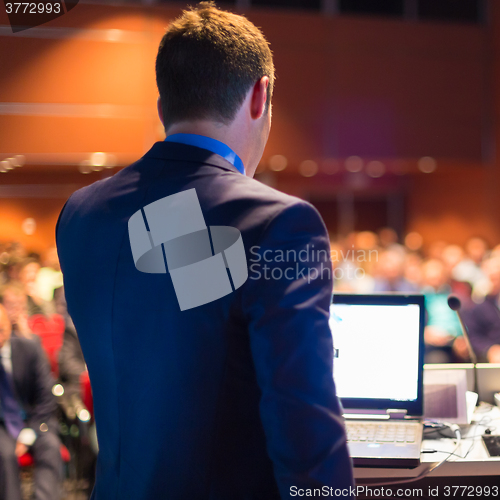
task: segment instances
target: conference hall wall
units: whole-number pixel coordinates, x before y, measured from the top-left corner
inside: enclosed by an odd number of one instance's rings
[[[498,41],[488,25],[449,24],[341,16],[337,18],[301,12],[253,9],[246,15],[263,29],[272,45],[277,71],[272,133],[258,173],[261,180],[317,204],[333,234],[354,229],[376,229],[379,224],[392,224],[402,233],[416,229],[428,241],[438,238],[462,244],[470,234],[482,234],[493,242],[500,241],[499,204],[495,191],[499,176],[493,148],[498,135],[494,125],[498,101],[496,47]],[[80,4],[69,13],[45,25],[12,35],[5,16],[0,19],[0,152],[0,171],[0,240],[16,239],[39,251],[52,243],[57,216],[69,194],[79,187],[105,177],[140,157],[154,142],[164,138],[156,112],[154,62],[158,44],[169,21],[179,13],[180,8]],[[35,220],[36,230],[26,232],[26,218]]]

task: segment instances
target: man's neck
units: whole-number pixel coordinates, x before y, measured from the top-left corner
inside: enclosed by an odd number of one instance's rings
[[[206,120],[196,120],[198,121],[181,122],[173,124],[166,131],[167,136],[178,134],[193,134],[212,138],[225,144],[235,152],[242,161],[245,167],[248,165],[250,153],[245,143],[242,139],[246,136],[237,130],[233,125],[228,126],[220,123]]]

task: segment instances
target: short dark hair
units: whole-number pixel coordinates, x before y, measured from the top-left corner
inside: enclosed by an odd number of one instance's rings
[[[232,121],[251,87],[263,76],[269,76],[266,109],[268,109],[274,87],[274,68],[271,51],[269,45],[261,31],[244,17],[218,9],[213,2],[201,2],[198,6],[185,11],[182,15],[171,23],[161,41],[156,60],[156,79],[161,101],[165,128],[179,121],[198,119],[209,119],[228,124]]]

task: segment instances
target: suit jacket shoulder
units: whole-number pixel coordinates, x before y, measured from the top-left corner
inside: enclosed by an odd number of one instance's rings
[[[160,183],[162,179],[170,177],[173,170],[182,175],[194,171],[202,166],[209,168],[220,183],[228,198],[237,197],[241,205],[250,203],[253,210],[257,206],[262,206],[262,210],[266,211],[265,219],[271,219],[279,212],[293,205],[306,205],[315,210],[310,204],[299,198],[281,192],[256,180],[241,174],[226,160],[208,151],[180,144],[157,142],[143,158],[125,168],[110,178],[100,180],[73,193],[62,211],[69,217],[77,212],[79,218],[95,213],[100,210],[106,211],[113,208],[113,199],[125,195],[124,191],[132,187],[147,186],[151,183]],[[221,192],[212,194],[219,197]]]

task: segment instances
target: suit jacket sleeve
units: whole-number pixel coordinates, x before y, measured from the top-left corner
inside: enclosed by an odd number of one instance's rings
[[[58,219],[56,223],[55,230],[55,236],[57,242],[57,237],[60,223],[63,215],[63,213],[67,205],[69,200],[67,200],[64,205],[59,214]]]
[[[243,309],[247,315],[251,348],[259,386],[261,390],[260,413],[266,436],[268,452],[273,462],[275,475],[282,498],[289,498],[293,488],[348,488],[353,485],[352,466],[347,450],[344,426],[332,376],[333,344],[328,321],[332,290],[332,277],[329,241],[323,222],[314,208],[305,202],[298,202],[282,211],[269,223],[259,246],[249,249],[249,277],[243,288]]]

